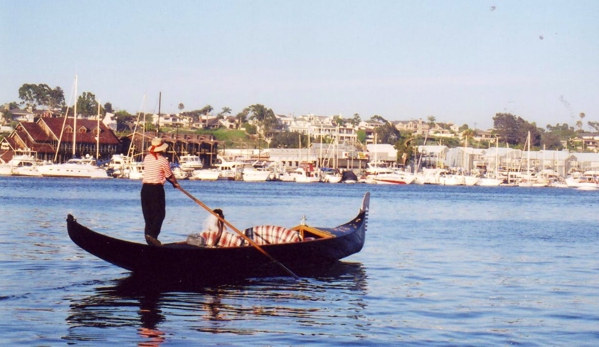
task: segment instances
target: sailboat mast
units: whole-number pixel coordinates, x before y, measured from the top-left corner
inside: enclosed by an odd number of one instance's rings
[[[71,91],[71,95],[69,101],[64,117],[63,123],[58,141],[55,152],[53,162],[56,162],[58,158],[58,154],[59,154],[64,132],[68,118],[68,114],[70,109],[70,103],[76,92],[75,90],[75,86],[77,81],[77,75],[76,77],[73,85],[73,89]]]
[[[159,100],[158,113],[158,117],[156,127],[156,133],[158,136],[160,124],[161,108],[161,92],[159,92]],[[145,131],[144,134],[145,136]]]
[[[337,127],[337,131],[336,136],[334,149],[335,161],[334,169],[336,170],[338,169],[339,161],[338,151],[339,147],[339,141],[340,133],[339,135],[340,127],[338,123]]]
[[[96,160],[99,160],[99,153],[100,135],[100,102],[98,99],[98,105],[97,122],[96,147]]]
[[[499,177],[499,166],[498,168],[499,163],[498,156],[498,139],[496,136],[495,140],[496,142],[495,159],[495,177],[493,178],[498,179]]]
[[[76,140],[77,128],[76,124],[77,116],[77,101],[78,103],[77,90],[78,77],[76,74],[75,79],[75,91],[74,96],[75,94],[74,113],[74,117],[73,136],[73,140],[72,157],[74,158],[76,155]]]
[[[530,148],[531,142],[530,131],[528,132],[527,141],[527,175],[530,175]]]
[[[318,166],[324,166],[323,155],[323,127],[321,122],[320,131],[320,142],[319,159],[319,163],[323,162],[322,163],[322,164]],[[327,164],[328,166],[328,163]]]

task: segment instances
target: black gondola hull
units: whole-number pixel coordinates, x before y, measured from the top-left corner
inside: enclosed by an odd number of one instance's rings
[[[185,244],[165,244],[161,246],[151,246],[114,238],[94,231],[78,223],[70,214],[67,219],[67,230],[72,241],[87,252],[124,269],[137,273],[181,278],[198,277],[212,278],[229,277],[283,276],[288,275],[277,264],[252,246],[221,248],[198,247]],[[311,268],[324,266],[358,252],[362,249],[365,239],[369,202],[369,193],[366,193],[360,210],[357,216],[349,222],[334,228],[317,228],[335,235],[335,237],[292,243],[269,245],[263,245],[262,249],[283,265],[295,272],[301,272]]]

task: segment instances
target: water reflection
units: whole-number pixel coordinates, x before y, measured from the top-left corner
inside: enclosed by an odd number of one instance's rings
[[[101,328],[106,334],[106,328],[135,328],[138,333],[136,342],[143,346],[157,346],[176,333],[173,329],[191,329],[202,332],[248,335],[292,329],[323,326],[334,325],[340,311],[346,313],[345,317],[356,320],[356,326],[366,307],[364,297],[368,290],[367,275],[361,263],[338,262],[331,267],[301,274],[302,278],[299,282],[289,278],[247,279],[223,283],[157,281],[151,278],[132,275],[108,282],[105,286],[96,287],[93,294],[83,298],[71,300],[69,314],[66,320],[69,326],[69,335],[66,339],[72,341],[99,341],[101,335],[96,328]],[[290,318],[298,324],[282,326],[270,321],[274,318]]]
[[[157,346],[164,342],[164,332],[160,331],[157,327],[165,318],[158,305],[160,298],[160,294],[151,292],[146,295],[141,295],[139,298],[139,315],[141,326],[139,329],[139,334],[144,340],[137,345],[141,346]]]

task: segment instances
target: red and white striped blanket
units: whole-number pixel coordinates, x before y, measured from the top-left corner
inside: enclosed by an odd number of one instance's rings
[[[253,227],[253,237],[248,235],[256,244],[261,245],[298,242],[301,241],[300,236],[298,231],[293,230],[278,226],[264,225],[266,226],[257,226]],[[236,247],[244,245],[249,245],[247,241],[239,235],[228,232],[223,232],[220,239],[216,245],[216,239],[218,232],[214,231],[204,231],[199,235],[204,238],[206,246],[229,247]]]
[[[205,231],[200,234],[205,240],[207,246],[230,247],[237,247],[242,245],[246,241],[240,236],[224,231],[223,232],[220,239],[216,245],[216,239],[218,232],[216,231]]]
[[[257,226],[253,227],[253,232],[254,234],[253,241],[260,245],[287,243],[297,242],[301,241],[300,236],[298,231],[293,230],[278,226],[266,225],[262,226]]]

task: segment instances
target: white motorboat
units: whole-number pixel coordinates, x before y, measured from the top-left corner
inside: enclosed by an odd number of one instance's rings
[[[464,185],[469,186],[473,186],[477,185],[480,179],[481,178],[476,176],[470,175],[463,175]]]
[[[292,182],[296,179],[295,178],[289,174],[285,165],[279,162],[272,162],[268,167],[269,171],[271,171],[271,173],[270,180],[275,181]]]
[[[577,189],[580,190],[595,190],[599,189],[599,180],[594,174],[586,173],[582,176],[581,176],[573,186]]]
[[[441,169],[438,173],[436,180],[437,184],[441,185],[454,186],[465,185],[464,176],[456,174],[453,174],[446,170]]]
[[[245,163],[234,161],[228,161],[224,158],[222,156],[218,156],[220,163],[216,164],[216,169],[219,173],[218,180],[234,180],[241,179],[241,169]]]
[[[325,183],[340,183],[342,178],[341,174],[338,170],[325,168],[321,168],[321,181]]]
[[[575,188],[582,190],[594,190],[599,188],[599,172],[593,170],[589,171],[586,171],[583,173],[576,172],[571,175],[565,179],[565,183],[566,183],[568,187]]]
[[[369,175],[373,175],[393,172],[393,170],[387,163],[380,161],[373,161],[368,163],[367,162],[366,174]]]
[[[413,183],[416,179],[415,175],[407,172],[397,170],[390,173],[382,173],[371,176],[374,181],[374,183],[379,184],[407,185]]]
[[[323,178],[323,182],[328,183],[340,183],[342,179],[342,178],[341,174],[337,173],[326,173]]]
[[[294,182],[295,180],[295,176],[286,171],[282,172],[274,172],[272,176],[271,175],[271,180],[286,182]]]
[[[477,183],[475,185],[487,187],[494,186],[499,186],[503,181],[499,179],[488,177],[481,177]]]
[[[183,180],[188,179],[192,172],[193,171],[187,171],[180,168],[182,167],[177,167],[172,170],[173,174],[177,180]]]
[[[41,163],[37,159],[33,152],[27,151],[16,151],[15,155],[8,163],[0,164],[0,175],[9,176],[11,175],[16,176],[29,176],[40,177],[41,175],[37,168]]]
[[[182,170],[187,171],[191,171],[201,169],[203,168],[203,164],[199,156],[195,155],[183,155],[179,157],[179,166]]]
[[[419,184],[438,184],[438,177],[440,169],[435,169],[423,168],[421,172],[419,172],[415,175],[416,177],[414,183]]]
[[[271,171],[264,169],[259,169],[255,167],[250,163],[246,163],[240,168],[243,181],[248,182],[263,182],[268,180],[271,175]]]
[[[294,179],[295,182],[300,183],[316,183],[320,182],[320,178],[318,176],[314,171],[315,170],[310,170],[311,166],[309,167],[300,167],[294,170],[289,173]]]
[[[144,167],[143,162],[132,162],[126,167],[125,172],[125,176],[130,179],[137,180],[141,180],[143,179],[143,175]]]
[[[214,169],[201,169],[197,170],[194,170],[189,178],[191,180],[213,181],[215,181],[219,179],[220,174],[218,170]]]
[[[125,172],[127,168],[132,162],[131,158],[122,154],[113,154],[107,166],[107,171],[115,178],[126,177],[126,172]]]
[[[372,184],[379,184],[376,177],[381,176],[391,175],[394,173],[394,169],[393,169],[383,162],[378,162],[374,161],[376,162],[371,162],[367,163],[367,167],[365,171],[365,176],[361,178],[361,182]],[[380,183],[381,184],[385,183],[382,179]]]
[[[84,178],[109,178],[106,170],[101,168],[96,165],[96,160],[88,155],[84,158],[74,158],[69,160],[65,163],[59,164],[51,164],[38,166],[38,171],[45,177],[61,177]]]

